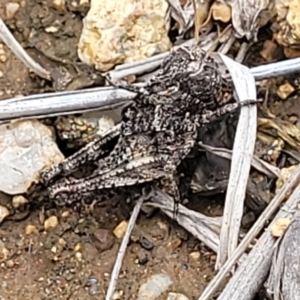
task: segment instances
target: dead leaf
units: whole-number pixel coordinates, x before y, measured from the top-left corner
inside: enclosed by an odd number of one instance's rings
[[[261,20],[259,20],[260,14],[265,10],[269,10],[268,6],[269,6],[271,0],[224,0],[224,2],[231,7],[232,11],[232,23],[235,30],[237,38],[243,38],[244,36],[249,40],[254,39],[255,42],[257,39],[257,35],[259,28],[261,25]],[[270,8],[270,12],[269,16],[265,17],[264,24],[272,15],[272,11]]]

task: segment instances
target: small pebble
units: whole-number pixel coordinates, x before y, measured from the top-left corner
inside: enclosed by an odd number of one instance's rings
[[[141,237],[143,238],[139,239],[139,243],[141,246],[142,247],[147,250],[152,250],[154,247],[155,246],[153,242],[145,237]]]
[[[298,116],[292,115],[294,116],[290,116],[289,119],[290,122],[295,125],[298,121],[299,120]]]
[[[146,251],[142,250],[140,252],[139,250],[138,257],[138,262],[140,265],[144,265],[149,261],[148,254],[147,255]]]
[[[39,232],[38,231],[37,228],[33,225],[30,224],[26,226],[25,230],[25,234],[28,235],[35,233]]]
[[[182,240],[178,238],[176,238],[174,239],[167,244],[167,247],[173,251],[177,249],[182,244]]]
[[[80,262],[82,261],[82,253],[80,252],[76,252],[75,255],[76,259]]]
[[[55,228],[58,224],[58,218],[55,216],[50,216],[49,218],[45,220],[44,224],[44,228],[46,231],[50,229],[51,228]]]
[[[6,4],[6,16],[8,19],[12,19],[13,18],[20,7],[20,5],[18,3],[10,2]]]
[[[22,206],[23,206],[28,203],[28,201],[25,197],[21,195],[16,195],[18,196],[14,196],[12,199],[12,206],[17,209],[21,207]]]
[[[280,218],[272,225],[271,230],[271,234],[275,237],[280,237],[282,236],[289,225],[291,221],[289,218]]]
[[[54,26],[50,26],[45,28],[45,32],[50,33],[56,33],[59,29],[59,28]]]
[[[95,295],[99,293],[98,287],[97,283],[93,283],[92,285],[91,283],[88,289],[89,294],[91,295]]]
[[[63,211],[61,215],[64,219],[65,218],[69,216],[70,215],[70,211],[66,210],[67,211]]]
[[[4,45],[0,43],[0,62],[5,63],[7,59],[7,55],[4,48]]]
[[[119,291],[114,292],[113,297],[112,295],[112,300],[119,300],[124,298],[122,297],[124,292],[121,290]]]
[[[65,7],[65,1],[63,0],[53,0],[53,5],[55,8],[55,9],[59,10],[63,10]]]
[[[282,100],[286,100],[295,90],[295,88],[288,82],[286,82],[280,86],[279,87],[276,93],[277,93],[277,94]]]
[[[4,206],[0,206],[0,225],[4,220],[4,219],[10,215],[10,213],[8,209]]]
[[[6,261],[9,255],[9,250],[7,248],[3,247],[1,247],[0,250],[0,261]]]
[[[98,251],[102,252],[107,250],[111,248],[113,246],[114,242],[114,237],[110,230],[104,229],[97,229],[93,234],[95,239],[94,244]]]
[[[221,2],[215,1],[212,6],[211,8],[212,14],[213,19],[217,21],[221,21],[225,23],[228,23],[231,19],[232,14],[230,5]]]
[[[68,244],[67,243],[63,238],[59,238],[58,243],[63,247],[64,247]]]
[[[81,250],[82,248],[82,244],[81,243],[77,243],[74,248],[74,252],[77,252]]]
[[[172,280],[170,278],[167,274],[159,273],[161,274],[156,274],[149,277],[146,283],[142,284],[139,290],[137,300],[155,300],[163,293],[169,288],[169,286],[173,284]]]
[[[278,46],[274,41],[270,40],[266,40],[263,45],[263,49],[260,52],[261,57],[265,60],[265,61],[270,62],[274,60],[276,54],[276,50],[278,47]]]
[[[168,295],[167,300],[190,300],[184,295],[179,293],[175,293],[171,292]]]
[[[217,256],[215,255],[211,255],[210,257],[210,261],[213,262],[215,262],[217,258]]]
[[[123,238],[124,235],[127,229],[128,223],[128,222],[124,220],[125,221],[123,221],[114,229],[113,234],[119,239]]]
[[[200,257],[200,252],[198,251],[194,251],[196,252],[191,252],[189,255],[190,258],[195,261],[198,261]]]
[[[7,260],[5,264],[7,268],[13,268],[15,264],[13,260],[8,260],[8,262]]]

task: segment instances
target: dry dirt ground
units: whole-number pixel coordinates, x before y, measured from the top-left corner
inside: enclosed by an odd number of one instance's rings
[[[12,215],[0,225],[0,300],[85,299],[103,299],[107,288],[121,240],[113,234],[113,230],[123,221],[129,220],[132,205],[128,205],[124,199],[124,203],[106,203],[91,212],[78,212],[65,208],[56,208],[52,205],[26,206]],[[168,275],[173,283],[167,290],[184,294],[191,300],[197,299],[214,274],[215,255],[184,230],[160,213],[155,213],[148,216],[142,212],[137,221],[123,264],[114,299],[136,300],[139,287],[153,275],[163,273]],[[20,1],[0,0],[0,14],[19,42],[33,56],[39,53],[61,60],[78,61],[76,47],[82,28],[82,18],[88,10],[87,2],[80,0],[65,0],[67,10],[59,12],[53,8],[53,4],[61,1],[33,0]],[[40,93],[51,90],[49,84],[29,73],[23,64],[0,42],[0,100],[16,96]],[[197,210],[212,216],[222,216],[222,197],[212,200],[199,199]],[[298,110],[300,101],[293,103],[286,101],[273,109],[275,114],[283,118]],[[7,18],[6,7],[7,3],[18,3],[20,7],[12,19]],[[262,48],[260,43],[248,59],[252,65],[260,64],[258,52]],[[53,216],[57,217],[58,223],[53,229],[44,230],[45,220]],[[0,193],[0,204],[11,208],[11,198]],[[156,300],[166,300],[167,291]],[[53,32],[53,23],[57,27],[57,31]]]
[[[80,214],[69,210],[40,207],[17,213],[2,224],[0,230],[0,300],[79,299],[103,299],[121,240],[116,238],[112,232],[115,227],[130,216],[129,208],[109,205],[98,209],[92,214]],[[117,287],[116,299],[135,299],[140,286],[153,274],[163,273],[168,274],[174,283],[169,290],[182,293],[191,299],[196,299],[214,274],[213,268],[215,256],[190,235],[159,213],[147,218],[145,214],[140,215],[126,255]],[[68,13],[59,14],[51,8],[54,2],[37,0],[15,1],[21,5],[13,19],[7,19],[5,5],[13,1],[2,0],[0,4],[0,14],[21,44],[28,49],[34,47],[51,57],[57,57],[61,59],[77,60],[76,46],[82,27],[82,15],[86,14],[87,6],[76,1],[67,0]],[[43,81],[33,76],[2,43],[0,53],[0,100],[19,95],[27,95],[47,91],[48,87]],[[53,229],[44,231],[44,220],[51,216],[58,216],[58,225]],[[57,33],[47,33],[46,28],[50,27],[57,19],[61,25]],[[203,212],[215,207],[219,215],[221,206],[203,202]],[[0,204],[10,206],[11,198],[0,194]],[[32,225],[37,229],[29,236],[24,232]],[[166,299],[166,293],[159,298]]]

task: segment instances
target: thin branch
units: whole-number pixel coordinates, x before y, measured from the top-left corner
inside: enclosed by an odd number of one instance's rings
[[[0,101],[0,121],[6,121],[24,118],[42,118],[46,117],[78,113],[94,110],[103,110],[116,105],[122,105],[134,98],[136,94],[121,89],[117,89],[110,87],[105,87],[101,88],[94,88],[90,89],[33,95],[22,97],[8,99]],[[291,74],[300,71],[300,58],[297,58],[264,65],[249,69],[257,81],[273,77]],[[113,76],[109,76],[114,79],[119,79],[125,76],[136,74],[138,61],[133,68],[126,68],[127,64],[123,65],[123,68],[120,72],[127,72],[121,75],[117,70],[113,70]],[[147,65],[146,60],[143,63],[143,72],[147,72]],[[189,42],[193,43],[193,39]],[[160,58],[160,64],[162,59]]]
[[[237,271],[227,284],[225,288],[219,296],[217,300],[252,300],[255,295],[266,279],[270,269],[273,255],[277,242],[271,233],[271,229],[278,220],[282,218],[287,218],[293,221],[297,214],[297,210],[299,209],[300,195],[300,186],[298,185],[292,194],[262,235],[257,242],[245,261],[239,266]],[[299,259],[297,254],[299,245],[293,248],[295,252],[293,254],[296,260],[292,261],[289,255],[293,251],[290,243],[289,247],[290,253],[285,256],[285,259],[289,260],[289,266],[285,265],[285,269],[289,277],[290,281],[287,280],[283,282],[283,286],[285,287],[292,284],[294,291],[291,291],[290,294],[297,293],[296,282],[291,282],[292,281],[291,275],[292,269],[297,273],[299,273],[298,269],[299,265],[295,262]],[[279,299],[299,299],[299,297],[283,297]],[[280,272],[276,267],[276,276],[281,276]],[[274,300],[280,298],[274,297]]]
[[[225,263],[214,278],[208,285],[198,300],[208,300],[212,298],[214,293],[216,292],[220,285],[226,277],[228,273],[236,263],[239,258],[246,250],[251,242],[261,231],[264,227],[266,223],[273,215],[277,211],[280,206],[282,202],[291,192],[294,188],[299,182],[300,178],[300,167],[299,165],[292,174],[285,184],[280,190],[257,220],[256,222],[246,235],[232,255]]]
[[[51,80],[51,77],[49,72],[48,72],[43,68],[29,56],[26,52],[14,37],[5,24],[0,17],[0,38],[6,45],[15,55],[18,59],[24,63],[25,65],[39,76],[48,80]]]
[[[117,283],[117,279],[118,279],[122,264],[126,251],[129,242],[130,236],[135,224],[142,205],[145,199],[145,195],[142,195],[138,200],[135,206],[129,221],[127,229],[120,246],[116,261],[112,272],[110,281],[105,300],[112,300],[113,294],[114,294]]]
[[[220,245],[217,257],[216,266],[218,270],[232,254],[237,247],[239,234],[242,218],[248,180],[250,173],[251,163],[255,146],[257,122],[257,109],[256,105],[242,107],[239,118],[234,141],[232,158],[228,183],[228,188],[226,194],[225,205],[220,237]],[[242,102],[249,99],[257,100],[255,81],[253,75],[247,67],[235,62],[231,59],[220,54],[225,65],[231,74],[237,96],[237,101]]]

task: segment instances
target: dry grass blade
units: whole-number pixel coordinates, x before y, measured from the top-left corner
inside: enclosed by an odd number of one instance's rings
[[[239,118],[233,148],[233,152],[228,185],[226,196],[224,212],[220,238],[220,245],[215,269],[219,269],[225,262],[227,258],[231,256],[237,246],[239,233],[243,212],[244,202],[251,164],[255,146],[257,122],[257,109],[256,105],[242,107]],[[257,99],[255,82],[254,78],[249,69],[233,61],[226,56],[220,55],[231,74],[239,102],[251,99],[255,100]]]
[[[209,217],[202,214],[189,209],[180,204],[178,209],[178,213],[177,220],[178,224],[216,253],[218,249],[219,245],[219,235],[221,226],[222,218],[220,217]],[[173,218],[173,200],[171,197],[160,190],[156,189],[155,191],[155,195],[153,198],[153,202],[148,202],[143,205],[145,205],[160,208],[168,217]],[[245,259],[247,255],[243,255],[238,262],[239,264]]]
[[[298,186],[285,204],[280,210],[273,221],[265,232],[260,238],[256,245],[248,256],[248,257],[238,269],[235,275],[231,279],[226,287],[218,298],[218,300],[237,300],[241,299],[248,300],[252,300],[265,280],[269,272],[274,251],[274,247],[276,243],[276,239],[271,235],[271,229],[278,219],[287,218],[292,219],[296,215],[299,208],[300,200],[300,186]],[[289,285],[290,290],[285,295],[298,294],[294,287],[297,283],[290,279],[283,282],[283,285]],[[299,292],[298,297],[286,298],[273,298],[276,300],[284,299],[289,300],[299,299]],[[293,271],[290,263],[290,270],[287,265],[285,267],[288,274],[285,275],[290,275]],[[296,261],[293,260],[294,264],[298,259],[299,255],[297,253],[299,248],[294,248]],[[299,267],[299,263],[293,266],[296,267],[296,272],[299,273],[297,266]],[[282,275],[278,269],[276,269],[277,276]],[[299,239],[297,236],[297,241],[299,247]],[[291,255],[285,259],[291,259]],[[288,235],[287,238],[291,238]],[[294,275],[299,276],[294,273]]]
[[[264,174],[270,178],[274,178],[278,177],[280,173],[280,169],[268,163],[254,155],[251,162],[252,167]],[[220,148],[214,147],[200,143],[199,142],[200,147],[201,147],[210,152],[214,154],[227,159],[231,159],[232,157],[232,151],[224,148]]]
[[[40,118],[84,112],[90,110],[103,110],[114,105],[121,105],[133,99],[136,94],[121,89],[109,88],[105,87],[103,88],[97,88],[75,91],[69,91],[27,96],[18,98],[14,98],[0,101],[0,121],[5,121],[23,118]],[[300,68],[300,58],[297,58],[284,61],[268,64],[250,69],[256,80],[260,80],[299,72]],[[143,68],[144,72],[147,68],[148,59],[141,64],[138,61],[130,66],[126,64],[120,67],[120,71],[113,70],[113,79],[122,78],[131,74],[136,74],[137,69]],[[159,65],[163,58],[159,57]],[[153,56],[151,61],[156,63]],[[193,40],[188,42],[192,44]],[[118,72],[123,72],[122,74]]]
[[[70,91],[55,93],[50,93],[10,99],[0,101],[0,121],[6,121],[18,118],[18,119],[25,118],[29,119],[32,118],[40,118],[58,115],[63,115],[86,111],[99,110],[106,110],[118,106],[124,105],[134,98],[136,94],[123,89],[118,89],[111,87],[106,87],[102,88],[87,89],[80,91],[80,90],[69,92]]]
[[[180,204],[178,208],[178,213],[177,220],[179,224],[194,236],[215,252],[217,252],[218,247],[219,243],[219,235],[221,224],[221,218],[216,218],[208,217],[197,212],[188,209]],[[165,214],[171,218],[173,217],[173,200],[171,197],[160,190],[155,190],[154,202],[146,203],[144,205],[160,208]]]
[[[129,221],[128,226],[126,231],[119,249],[116,261],[112,272],[110,281],[105,300],[112,300],[113,295],[115,291],[116,286],[119,275],[124,257],[126,252],[127,247],[130,237],[132,231],[137,219],[139,213],[143,203],[145,199],[145,197],[143,194],[138,200],[133,211]]]
[[[18,59],[22,61],[25,65],[39,76],[48,80],[52,79],[51,78],[49,73],[30,57],[17,41],[11,33],[0,17],[0,38],[6,45],[16,56]]]
[[[226,300],[251,299],[251,294],[249,290],[256,289],[257,285],[256,282],[255,273],[257,270],[261,270],[267,273],[266,265],[267,259],[266,255],[272,256],[271,250],[274,243],[274,238],[269,235],[265,236],[266,232],[255,247],[248,256],[248,260],[244,262],[231,279],[229,283],[223,291],[218,300]],[[277,195],[273,199],[241,242],[233,254],[226,262],[214,278],[209,284],[198,300],[210,300],[231,269],[236,263],[238,259],[245,251],[251,242],[261,231],[264,227],[266,223],[273,215],[280,206],[283,200],[289,195],[296,185],[298,185],[300,178],[300,166],[298,166],[283,187],[279,191]],[[284,206],[281,209],[278,217],[286,216],[288,211],[291,211],[299,201],[299,192],[300,186],[298,186]],[[239,282],[244,282],[243,297],[240,293],[238,297],[234,297],[233,293],[239,285]],[[249,260],[256,262],[256,265],[251,264],[251,270],[248,269]],[[227,291],[230,291],[230,297],[221,299],[222,295],[226,295]],[[254,256],[256,259],[251,260]],[[244,297],[246,294],[249,298]]]

